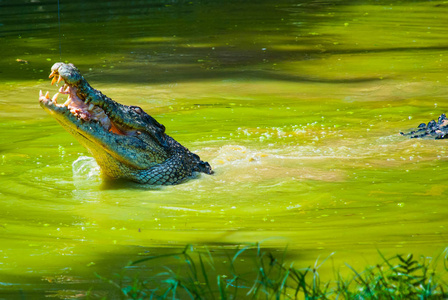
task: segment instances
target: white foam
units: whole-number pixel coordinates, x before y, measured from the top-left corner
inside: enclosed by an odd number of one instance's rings
[[[100,176],[100,168],[93,157],[82,156],[73,162],[72,166],[73,174],[74,178],[79,178],[88,179],[99,178]]]
[[[160,208],[169,210],[182,211],[195,212],[204,213],[208,213],[213,212],[210,210],[200,210],[187,208],[181,207],[176,207],[164,206],[160,206]]]

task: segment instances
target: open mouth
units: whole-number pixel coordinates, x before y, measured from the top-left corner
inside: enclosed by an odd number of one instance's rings
[[[107,132],[122,135],[128,135],[133,133],[133,130],[128,130],[121,126],[113,122],[111,118],[107,114],[104,109],[91,103],[87,104],[83,98],[78,95],[77,91],[78,91],[77,87],[72,86],[65,82],[64,78],[58,74],[57,70],[53,70],[48,78],[52,78],[51,85],[57,84],[64,83],[53,97],[50,98],[50,93],[47,91],[45,95],[40,90],[39,97],[40,103],[47,109],[58,114],[64,114],[71,117],[71,120],[81,124],[93,122],[98,124]],[[67,100],[63,101],[63,105],[58,103],[58,99],[60,94],[67,95]]]

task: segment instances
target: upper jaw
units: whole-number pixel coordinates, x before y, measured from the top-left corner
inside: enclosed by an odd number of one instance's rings
[[[40,93],[39,98],[41,105],[48,109],[59,110],[65,107],[76,117],[83,122],[97,121],[101,124],[106,132],[110,132],[122,135],[135,135],[138,131],[130,124],[121,124],[123,116],[118,113],[124,105],[119,104],[103,95],[98,91],[90,87],[88,83],[73,64],[66,64],[61,62],[53,64],[49,78],[52,78],[51,84],[65,83],[51,99],[48,92],[44,95]],[[62,105],[57,103],[59,94],[68,94],[68,99]]]
[[[92,103],[87,103],[84,95],[79,90],[88,84],[80,74],[78,69],[73,64],[56,63],[52,66],[49,78],[52,78],[51,85],[57,84],[64,83],[57,92],[51,99],[48,91],[45,95],[40,90],[39,97],[39,101],[42,107],[51,113],[66,114],[72,123],[77,123],[77,125],[93,121],[100,124],[105,132],[113,131],[111,133],[124,134],[124,132],[118,129],[114,125],[104,109]],[[62,104],[58,104],[57,100],[60,94],[68,95],[66,101]]]
[[[77,92],[77,88],[66,84],[65,83],[51,99],[48,92],[44,95],[40,90],[39,97],[39,101],[42,107],[46,109],[47,111],[56,113],[65,114],[75,118],[70,118],[71,122],[78,121],[75,123],[81,123],[95,121],[102,125],[102,126],[105,131],[109,131],[112,126],[111,121],[102,109],[92,104],[89,105],[85,103],[83,99],[78,96]],[[57,100],[60,93],[68,95],[67,100],[62,104],[58,104]]]
[[[59,83],[63,78],[65,82],[65,83],[71,86],[76,86],[80,84],[84,79],[77,68],[72,64],[67,64],[60,62],[58,62],[53,65],[51,69],[51,73],[48,78],[53,78],[52,85],[56,81]]]

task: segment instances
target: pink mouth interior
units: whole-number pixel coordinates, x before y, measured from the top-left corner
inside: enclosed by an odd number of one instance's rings
[[[99,122],[105,130],[113,133],[122,135],[126,135],[123,129],[119,129],[111,120],[107,115],[103,109],[98,106],[91,104],[86,104],[82,99],[78,97],[77,92],[77,88],[66,84],[60,88],[58,93],[57,93],[50,99],[48,91],[44,96],[41,91],[39,98],[40,101],[48,105],[54,105],[58,107],[65,107],[77,118],[86,122],[95,121]],[[57,99],[59,94],[64,94],[68,95],[67,101],[63,104],[58,104]]]
[[[107,130],[111,130],[111,122],[109,118],[105,113],[104,110],[99,107],[92,104],[88,105],[82,100],[77,96],[77,87],[69,87],[64,91],[62,86],[59,92],[63,94],[68,94],[68,108],[72,114],[87,122],[92,121],[99,121],[103,127]]]

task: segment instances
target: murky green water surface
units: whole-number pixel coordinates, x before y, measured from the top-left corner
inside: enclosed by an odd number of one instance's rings
[[[448,171],[447,141],[413,140],[399,136],[399,132],[435,118],[448,110],[448,27],[448,4],[443,1],[263,1],[251,3],[208,1],[81,1],[77,3],[61,0],[59,28],[57,4],[43,1],[0,1],[0,157],[0,288],[11,296],[30,295],[63,295],[80,296],[97,283],[94,273],[111,274],[146,250],[161,252],[190,243],[200,245],[232,245],[261,241],[268,247],[287,247],[296,257],[296,265],[310,265],[319,256],[324,257],[334,252],[335,267],[344,269],[343,261],[359,268],[378,261],[377,248],[387,254],[412,252],[431,256],[440,253],[448,245],[446,200]],[[211,163],[216,173],[176,186],[154,188],[104,181],[90,154],[38,105],[38,90],[56,92],[47,79],[51,65],[60,60],[74,63],[94,87],[120,103],[138,105],[166,126],[167,133]]]

